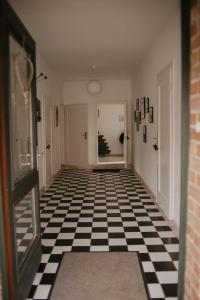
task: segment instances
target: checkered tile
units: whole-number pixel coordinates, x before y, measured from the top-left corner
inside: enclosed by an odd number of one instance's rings
[[[37,273],[30,292],[29,299],[49,299],[50,295],[62,257],[64,252],[83,251],[138,251],[140,259],[148,295],[150,299],[169,299],[173,300],[177,299],[178,263],[178,242],[173,233],[160,212],[149,197],[139,179],[129,170],[123,170],[117,173],[95,173],[91,171],[75,170],[63,170],[48,190],[41,198],[41,219],[43,252],[41,264]]]

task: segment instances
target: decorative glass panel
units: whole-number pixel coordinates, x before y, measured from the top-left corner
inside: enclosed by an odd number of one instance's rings
[[[14,183],[15,183],[25,176],[32,168],[32,151],[31,114],[31,92],[29,87],[30,83],[31,69],[31,63],[25,51],[11,35],[10,40],[10,88],[11,128],[11,150],[13,170],[13,179]]]
[[[27,252],[31,246],[32,243],[35,237],[35,218],[34,214],[35,208],[33,207],[34,199],[35,194],[33,189],[30,193],[25,196],[15,207],[15,213],[16,229],[17,251],[18,261],[20,265],[23,261],[25,257]]]

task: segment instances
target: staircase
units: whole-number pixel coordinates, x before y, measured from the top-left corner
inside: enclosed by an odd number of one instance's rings
[[[105,155],[110,154],[111,150],[110,150],[107,142],[104,136],[105,135],[98,134],[98,153],[101,157],[101,155]]]

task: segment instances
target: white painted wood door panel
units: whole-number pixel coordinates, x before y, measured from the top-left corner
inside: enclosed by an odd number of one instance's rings
[[[172,115],[171,111],[172,105],[172,64],[171,64],[159,73],[158,78],[157,91],[158,89],[158,194],[157,196],[159,205],[160,205],[167,217],[170,217],[171,193],[172,167],[172,120]]]
[[[67,164],[71,165],[80,166],[87,166],[88,164],[88,108],[87,104],[80,104],[75,105],[67,105],[67,115],[66,113],[67,123]]]

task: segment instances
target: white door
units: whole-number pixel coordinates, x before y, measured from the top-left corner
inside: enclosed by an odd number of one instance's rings
[[[173,124],[172,111],[171,113],[172,107],[172,64],[171,64],[163,70],[158,74],[157,88],[158,96],[158,194],[157,196],[159,205],[160,205],[166,215],[170,218],[171,200],[172,193],[171,192],[173,176],[172,171],[172,128]]]
[[[45,106],[44,101],[45,103],[44,97],[41,97],[40,100],[41,117],[41,121],[37,123],[38,133],[38,137],[37,156],[37,163],[39,174],[39,186],[40,190],[45,187],[45,115],[44,110]]]
[[[81,166],[83,167],[88,165],[88,108],[87,104],[78,104],[76,105],[67,105],[66,108],[65,120],[66,130],[67,135],[66,138],[66,148],[67,154],[66,152],[67,164],[70,165]]]

